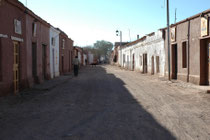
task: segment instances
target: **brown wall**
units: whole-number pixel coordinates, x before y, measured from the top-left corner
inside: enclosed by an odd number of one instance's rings
[[[26,77],[25,72],[26,74],[26,60],[25,53],[26,55],[25,42],[25,13],[18,8],[13,6],[13,5],[5,1],[3,1],[3,2],[0,6],[0,19],[1,23],[0,30],[0,34],[3,34],[8,36],[8,38],[0,38],[1,42],[1,51],[0,56],[2,77],[0,81],[0,96],[8,93],[13,91],[13,73],[14,53],[13,42],[11,38],[11,36],[17,37],[23,39],[23,42],[19,42],[20,46],[20,64],[19,68],[20,72],[20,88],[23,88],[27,86]],[[14,19],[20,20],[21,22],[22,34],[20,35],[15,33],[14,26]]]
[[[72,40],[68,38],[68,36],[61,32],[59,36],[60,37],[59,40],[59,54],[60,52],[59,57],[60,55],[59,62],[60,60],[59,64],[59,68],[60,72],[61,75],[67,73],[71,71],[72,67],[72,54],[73,46],[73,42]],[[65,46],[63,50],[63,47],[63,38],[65,41]],[[63,57],[63,64],[62,61],[62,55]]]
[[[201,18],[199,17],[195,17],[197,18],[191,19],[189,20],[176,25],[175,24],[176,30],[176,40],[175,42],[171,42],[171,65],[172,63],[172,48],[173,44],[177,44],[178,54],[178,69],[177,78],[180,80],[188,82],[186,81],[188,81],[192,83],[199,84],[200,82],[200,75],[202,71],[200,71],[200,58],[201,54],[200,50],[201,30]],[[183,68],[182,65],[182,43],[185,42],[186,40],[187,56],[187,68]],[[168,54],[167,35],[167,28],[166,31],[165,43],[166,57],[166,75],[164,76],[168,76]],[[189,39],[189,43],[188,40],[188,26],[190,26],[189,30],[190,34]],[[172,64],[171,67],[171,77],[173,77],[172,74]],[[189,51],[189,60],[188,59],[188,49]],[[189,44],[189,50],[188,47],[188,42]],[[188,72],[189,70],[189,74],[188,76]],[[189,66],[188,63],[188,61],[189,62]]]
[[[41,83],[43,80],[42,70],[43,72],[42,63],[42,44],[46,44],[46,56],[48,59],[46,59],[46,77],[49,77],[49,27],[45,24],[38,22],[41,20],[36,20],[37,26],[37,30],[36,37],[32,37],[32,24],[35,20],[34,17],[37,17],[30,11],[26,11],[23,5],[16,1],[8,0],[1,3],[0,8],[0,19],[1,23],[0,30],[0,34],[8,35],[8,38],[0,38],[0,65],[1,72],[0,77],[0,96],[10,93],[14,91],[14,81],[13,83],[14,77],[13,67],[14,61],[14,48],[13,41],[11,38],[11,36],[24,40],[22,41],[17,41],[20,45],[20,50],[19,59],[20,63],[19,67],[20,81],[19,79],[20,90],[32,86],[36,82]],[[37,43],[37,59],[36,61],[37,71],[36,80],[32,76],[32,42]],[[22,35],[15,33],[14,23],[14,19],[21,21]]]
[[[46,26],[42,24],[34,18],[31,16],[27,14],[26,17],[26,31],[27,29],[26,36],[27,55],[27,72],[28,82],[30,86],[34,84],[35,83],[39,83],[43,82],[44,78],[42,74],[43,69],[42,66],[43,66],[42,61],[42,45],[46,45],[46,56],[47,60],[46,71],[47,79],[51,78],[50,77],[49,58],[49,27]],[[36,51],[36,69],[37,73],[35,77],[33,77],[32,72],[32,43],[36,43],[37,48]],[[37,25],[36,30],[36,34],[34,37],[32,31],[32,26],[34,22]]]

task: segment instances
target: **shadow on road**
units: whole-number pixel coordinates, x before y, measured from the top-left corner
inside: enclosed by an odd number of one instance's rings
[[[113,74],[107,73],[105,67],[101,66],[97,66],[96,68],[88,68],[81,72],[80,78],[75,80],[76,84],[81,86],[85,92],[80,92],[75,103],[79,106],[84,109],[84,116],[89,116],[76,124],[69,130],[70,134],[75,135],[72,139],[76,138],[87,139],[122,140],[140,140],[157,139],[164,140],[175,139],[175,137],[165,128],[158,123],[153,117],[150,113],[148,113],[126,88],[124,82]]]
[[[106,72],[105,66],[99,66],[95,67],[88,67],[81,70],[78,77],[72,79],[60,86],[54,89],[44,96],[37,97],[36,100],[32,100],[29,102],[21,103],[21,105],[16,104],[16,106],[11,109],[5,109],[1,118],[1,110],[0,113],[0,134],[2,139],[6,140],[12,138],[13,140],[18,139],[24,140],[31,139],[46,139],[55,140],[59,139],[70,140],[154,140],[171,140],[176,139],[169,131],[156,121],[150,113],[148,113],[126,88],[124,82],[113,74]]]

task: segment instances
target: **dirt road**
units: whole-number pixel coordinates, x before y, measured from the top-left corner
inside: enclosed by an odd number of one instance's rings
[[[147,76],[136,72],[126,71],[114,66],[99,66],[95,67],[88,67],[81,70],[79,76],[68,80],[49,90],[35,91],[25,98],[24,96],[14,99],[11,102],[9,97],[0,99],[0,139],[5,140],[95,140],[143,140],[154,139],[167,140],[174,139],[189,140],[193,139],[206,140],[210,140],[210,95],[206,94],[202,91],[196,89],[191,85],[180,83],[171,83],[153,76]]]

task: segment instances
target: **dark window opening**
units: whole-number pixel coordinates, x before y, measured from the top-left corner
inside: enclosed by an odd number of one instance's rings
[[[53,37],[52,36],[51,41],[52,46],[55,46],[55,38]]]
[[[35,37],[36,36],[36,32],[37,24],[36,23],[32,23],[32,36]]]
[[[187,68],[187,51],[186,42],[183,42],[182,45],[182,66],[183,68]]]

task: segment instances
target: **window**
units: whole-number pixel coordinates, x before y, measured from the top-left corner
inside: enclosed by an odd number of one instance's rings
[[[32,36],[35,37],[36,35],[37,24],[35,23],[33,23],[32,26]]]
[[[183,68],[187,68],[187,51],[186,42],[183,42],[182,45],[182,66]]]
[[[62,49],[65,49],[65,39],[63,39],[62,42]]]
[[[123,63],[125,63],[125,54],[123,54]]]
[[[52,46],[55,46],[55,38],[53,37],[52,36],[51,41]]]
[[[15,33],[20,34],[22,34],[21,23],[22,22],[16,19],[14,19],[14,23]]]

